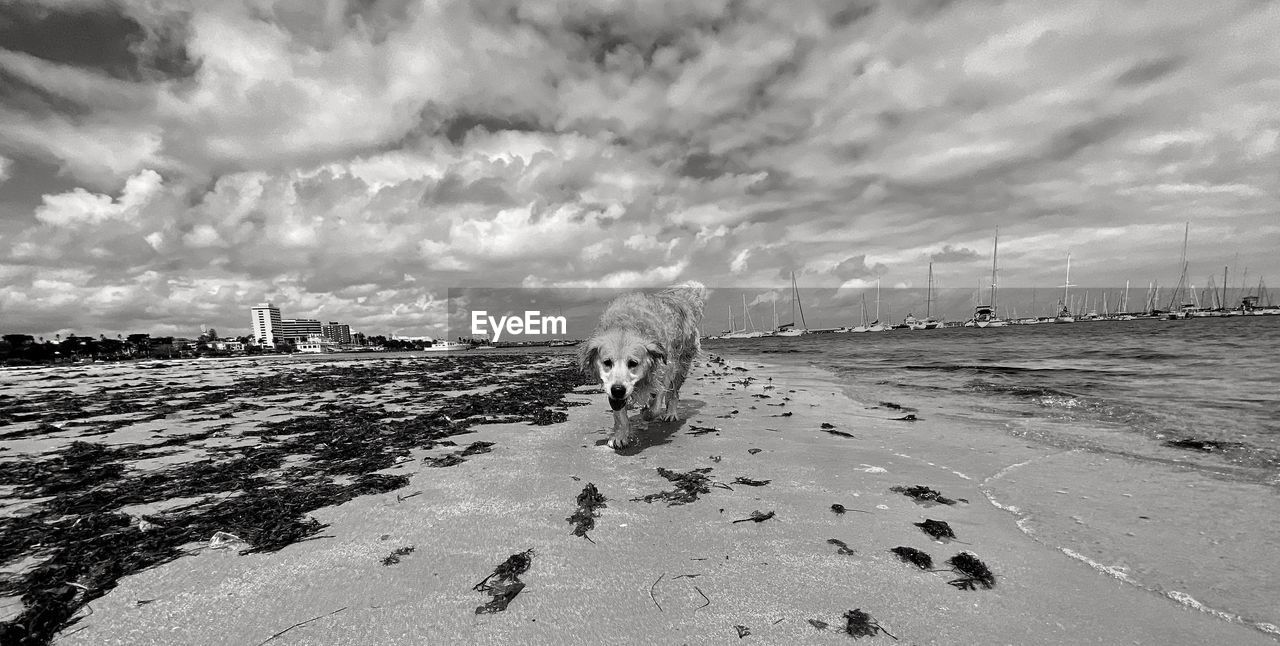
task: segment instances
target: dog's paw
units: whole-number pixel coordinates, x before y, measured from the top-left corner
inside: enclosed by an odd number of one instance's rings
[[[632,438],[625,436],[616,436],[609,439],[606,444],[608,446],[616,451],[623,450],[632,444]]]

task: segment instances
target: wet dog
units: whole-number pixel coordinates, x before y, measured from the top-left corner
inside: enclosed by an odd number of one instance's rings
[[[623,294],[608,304],[593,335],[582,345],[579,355],[582,368],[588,376],[601,381],[614,416],[614,426],[608,445],[617,451],[626,447],[634,440],[627,411],[632,405],[643,405],[643,419],[676,420],[680,389],[695,358],[700,351],[699,326],[707,294],[705,287],[698,282],[690,282],[650,295],[638,293]]]

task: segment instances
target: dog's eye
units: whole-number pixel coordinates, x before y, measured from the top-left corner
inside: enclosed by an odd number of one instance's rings
[[[634,359],[628,359],[627,364],[628,368],[633,369],[637,368],[639,366],[639,362]]]
[[[612,368],[613,364],[612,360],[608,359],[606,359],[601,362],[604,367],[607,368]]]

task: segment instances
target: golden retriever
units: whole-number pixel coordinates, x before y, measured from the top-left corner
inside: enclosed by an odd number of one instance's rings
[[[634,440],[626,409],[632,405],[641,404],[643,419],[676,420],[679,391],[695,358],[700,351],[699,326],[707,294],[706,288],[698,282],[689,282],[651,295],[632,293],[619,296],[608,304],[593,335],[581,346],[579,357],[582,369],[589,376],[600,380],[614,415],[614,427],[607,444],[616,451],[625,448]]]

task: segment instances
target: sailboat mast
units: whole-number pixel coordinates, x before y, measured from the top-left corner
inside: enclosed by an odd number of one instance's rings
[[[997,264],[998,242],[998,227],[997,225],[993,242],[993,260],[991,284],[991,296],[990,300],[992,313],[993,317],[997,316],[996,302],[997,284]]]
[[[1068,252],[1066,264],[1066,280],[1064,284],[1064,294],[1063,301],[1064,307],[1068,302],[1068,297],[1070,284],[1069,279],[1071,254]]]
[[[1224,266],[1224,274],[1222,290],[1222,295],[1220,299],[1220,308],[1224,310],[1227,309],[1227,303],[1228,273],[1228,266]]]
[[[930,262],[928,268],[927,294],[926,295],[926,319],[931,318],[931,308],[933,289],[933,285],[932,262]]]
[[[1187,263],[1186,258],[1187,246],[1189,231],[1189,222],[1187,222],[1184,231],[1184,244],[1182,249],[1180,278],[1170,302],[1169,311],[1174,312],[1181,310],[1180,295],[1186,284]]]
[[[807,324],[803,312],[803,305],[799,298],[798,289],[798,285],[795,278],[794,272],[792,272],[793,288],[793,306],[798,307],[801,319],[802,329],[807,330]],[[794,322],[794,311],[793,313],[793,324]]]

